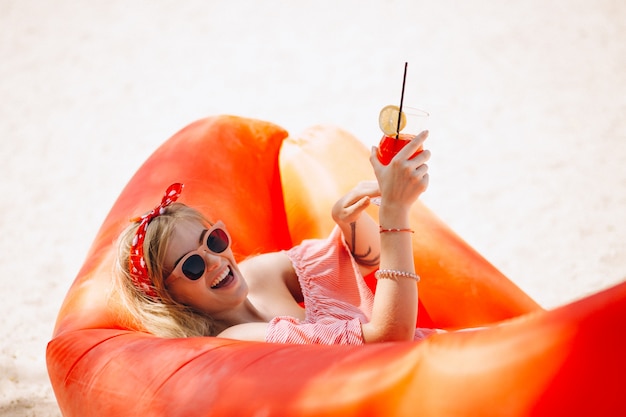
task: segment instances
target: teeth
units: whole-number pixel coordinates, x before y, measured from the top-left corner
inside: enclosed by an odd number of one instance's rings
[[[223,271],[224,272],[217,277],[215,279],[211,284],[211,288],[212,288],[216,286],[223,280],[228,276],[230,270],[231,269],[227,268]]]

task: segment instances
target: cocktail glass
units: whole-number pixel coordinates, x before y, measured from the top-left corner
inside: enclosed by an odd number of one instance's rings
[[[423,110],[411,107],[404,107],[402,111],[405,116],[406,123],[397,136],[394,134],[389,135],[384,134],[379,144],[377,156],[380,162],[385,165],[388,165],[395,155],[418,134],[427,128],[427,122],[429,117],[429,113]],[[412,158],[419,154],[422,150],[421,146],[411,157]]]
[[[399,134],[384,134],[378,146],[377,156],[381,164],[388,165],[398,152],[416,136],[427,128],[427,122],[429,117],[429,113],[423,110],[411,107],[404,107],[402,111],[404,114],[406,122],[401,128]],[[381,201],[381,197],[376,197],[371,200],[373,204],[380,205]],[[413,158],[423,151],[422,146],[410,157]],[[397,124],[397,117],[394,122]]]

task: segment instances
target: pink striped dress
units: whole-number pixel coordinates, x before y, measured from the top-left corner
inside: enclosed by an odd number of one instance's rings
[[[302,289],[305,307],[305,319],[301,320],[288,316],[278,316],[270,321],[265,340],[268,342],[306,344],[339,344],[360,345],[364,343],[361,324],[370,321],[374,297],[364,280],[355,261],[350,253],[339,228],[335,227],[328,239],[318,240],[305,240],[299,245],[285,252],[292,262]],[[415,340],[420,340],[437,331],[430,329],[416,329]]]

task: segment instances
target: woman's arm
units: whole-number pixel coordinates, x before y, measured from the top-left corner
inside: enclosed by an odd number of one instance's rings
[[[378,268],[380,260],[380,245],[378,224],[364,211],[370,204],[370,198],[381,195],[376,181],[362,181],[335,203],[332,209],[332,217],[341,230],[345,241],[353,257],[359,266],[361,274],[365,276]]]
[[[382,199],[379,214],[380,228],[385,229],[410,229],[409,216],[411,206],[428,186],[428,169],[426,162],[430,156],[429,151],[425,150],[414,158],[409,159],[428,136],[428,132],[422,132],[399,152],[389,165],[385,166],[378,161],[375,148],[373,148],[370,158],[379,183]],[[371,320],[362,326],[365,342],[372,342],[413,340],[416,323],[418,299],[416,281],[410,278],[397,275],[389,279],[378,280]],[[380,268],[415,274],[412,246],[412,233],[405,231],[380,232]]]

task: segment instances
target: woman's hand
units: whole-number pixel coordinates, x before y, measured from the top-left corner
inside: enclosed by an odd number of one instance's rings
[[[423,144],[428,136],[428,131],[423,131],[407,144],[391,161],[388,165],[384,165],[377,159],[377,150],[374,146],[369,157],[379,184],[382,197],[382,204],[389,206],[402,206],[407,207],[414,203],[421,194],[427,189],[429,181],[428,170],[426,163],[430,157],[430,152],[426,149],[413,158],[409,159]]]
[[[380,190],[376,181],[362,181],[337,201],[332,208],[332,218],[338,225],[354,223],[358,220],[361,214],[370,204],[370,198],[380,196]]]

